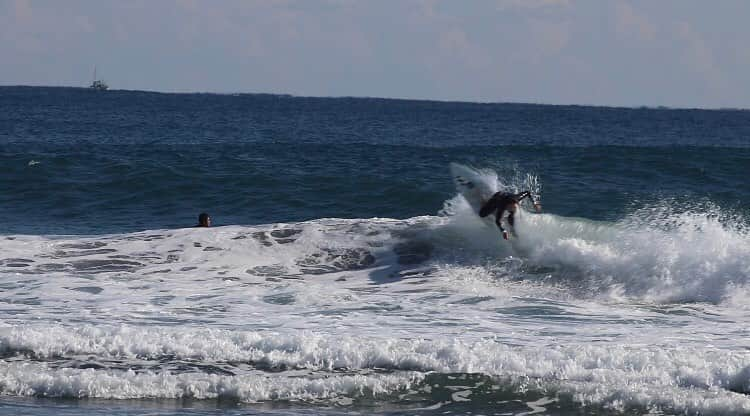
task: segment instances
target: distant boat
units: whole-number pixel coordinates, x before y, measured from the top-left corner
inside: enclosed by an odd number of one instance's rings
[[[96,65],[94,68],[92,84],[91,83],[90,88],[95,90],[98,91],[104,91],[108,89],[108,85],[102,80],[98,80],[96,76]]]

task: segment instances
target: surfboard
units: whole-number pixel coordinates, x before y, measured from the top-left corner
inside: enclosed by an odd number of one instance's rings
[[[494,189],[482,176],[479,172],[471,168],[455,163],[451,163],[450,166],[451,175],[457,190],[469,204],[475,213],[478,215],[481,208],[486,201],[489,200],[494,193]]]
[[[460,164],[454,163],[450,163],[450,169],[453,181],[458,191],[471,207],[473,211],[482,222],[493,230],[497,228],[495,222],[495,212],[483,218],[479,217],[479,213],[483,204],[487,201],[494,195],[497,190],[495,184],[489,181],[486,174],[484,175],[476,170]],[[515,238],[515,233],[513,227],[508,227],[506,230],[512,238]]]

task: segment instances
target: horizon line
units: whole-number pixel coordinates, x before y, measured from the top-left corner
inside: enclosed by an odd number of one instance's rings
[[[233,92],[203,91],[196,90],[188,91],[165,91],[145,89],[122,89],[110,88],[105,91],[97,91],[103,95],[108,92],[134,92],[170,95],[187,94],[220,95],[228,96],[237,95],[261,95],[294,98],[337,99],[387,100],[396,101],[429,102],[445,104],[501,105],[518,105],[541,106],[605,108],[638,110],[640,109],[681,111],[679,110],[726,111],[750,111],[750,108],[738,107],[686,107],[659,105],[621,105],[561,103],[551,103],[524,101],[473,101],[454,99],[438,99],[395,97],[361,96],[350,95],[334,96],[299,95],[289,93],[267,92],[245,92],[237,91]],[[58,85],[0,84],[0,88],[65,88],[90,90],[91,88],[87,86]]]

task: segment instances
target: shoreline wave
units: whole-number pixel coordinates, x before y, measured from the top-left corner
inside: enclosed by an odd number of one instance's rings
[[[282,334],[183,328],[93,327],[76,328],[61,325],[35,327],[17,326],[0,328],[0,344],[4,348],[0,368],[0,386],[3,394],[51,397],[86,397],[120,399],[149,398],[180,398],[213,399],[222,397],[247,402],[270,400],[333,401],[383,396],[395,397],[410,390],[423,390],[427,387],[446,389],[453,381],[444,378],[444,385],[423,382],[430,374],[457,375],[483,374],[503,388],[530,390],[552,397],[559,396],[583,405],[602,406],[619,411],[644,408],[700,414],[721,414],[725,411],[738,412],[750,410],[750,353],[709,348],[635,345],[619,346],[608,343],[570,346],[524,347],[508,345],[490,339],[467,342],[455,339],[425,340],[373,339],[319,335],[311,333],[288,336]],[[75,368],[76,357],[98,357],[100,363],[119,358],[118,365]],[[206,365],[222,366],[230,373],[205,372]],[[165,362],[175,363],[173,368],[164,367]]]

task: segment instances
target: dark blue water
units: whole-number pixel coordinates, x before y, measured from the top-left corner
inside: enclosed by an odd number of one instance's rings
[[[617,219],[632,209],[664,199],[712,201],[728,209],[744,210],[750,191],[746,176],[750,167],[750,111],[721,111],[611,108],[509,104],[483,104],[348,98],[306,98],[266,95],[165,94],[123,91],[100,93],[84,89],[5,87],[0,88],[0,209],[5,233],[58,234],[93,234],[191,226],[200,211],[210,212],[216,224],[251,224],[294,221],[325,217],[408,217],[436,213],[454,192],[447,167],[451,161],[492,168],[501,173],[531,172],[541,176],[546,211],[596,219]]]

